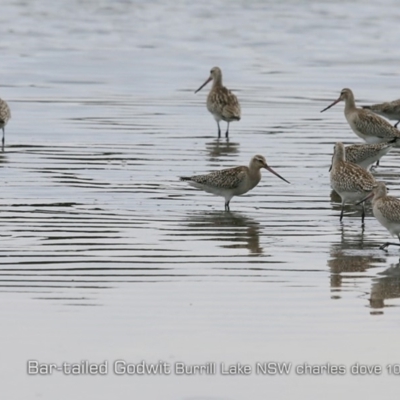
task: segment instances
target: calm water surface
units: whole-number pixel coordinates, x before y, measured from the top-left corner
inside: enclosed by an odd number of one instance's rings
[[[148,399],[213,400],[305,398],[368,398],[385,395],[398,387],[398,377],[387,374],[386,365],[400,363],[399,327],[400,285],[399,249],[379,250],[378,246],[389,239],[389,233],[369,214],[362,230],[359,209],[347,206],[343,224],[339,223],[340,206],[329,186],[329,167],[334,143],[339,140],[349,144],[360,142],[345,122],[342,103],[321,115],[320,110],[337,98],[342,87],[352,88],[360,104],[398,99],[400,94],[398,38],[400,34],[398,3],[394,0],[341,2],[337,1],[206,1],[196,4],[186,1],[41,0],[36,2],[4,0],[0,16],[0,96],[9,102],[13,116],[6,129],[6,150],[0,157],[2,195],[0,201],[0,275],[1,357],[2,395],[8,399],[135,398]],[[274,169],[292,183],[288,185],[266,171],[260,184],[248,195],[231,200],[231,213],[223,213],[223,199],[189,188],[178,177],[247,163],[257,153],[263,154]],[[239,96],[243,113],[241,122],[231,124],[229,141],[216,139],[216,124],[204,106],[208,88],[194,95],[214,64],[223,68],[225,84]],[[129,363],[218,363],[216,375],[118,376],[112,371],[114,361],[121,359]],[[57,371],[47,376],[27,376],[27,360],[45,363],[110,363],[107,376],[70,376]],[[219,364],[251,364],[270,361],[293,363],[290,375],[222,376]],[[400,197],[399,150],[387,155],[374,175],[388,184],[392,195]],[[345,365],[345,376],[295,374],[295,365]],[[366,378],[350,374],[350,367],[356,363],[383,366],[383,373]]]

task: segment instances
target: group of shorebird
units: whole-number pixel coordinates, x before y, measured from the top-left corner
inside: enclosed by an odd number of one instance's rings
[[[372,206],[374,217],[393,235],[398,237],[400,242],[400,200],[387,195],[385,183],[376,181],[370,170],[375,161],[379,166],[379,159],[394,147],[400,147],[400,132],[397,128],[400,118],[400,100],[358,108],[356,107],[353,92],[347,88],[342,90],[338,99],[320,112],[325,111],[341,101],[345,102],[344,113],[350,128],[367,144],[357,144],[345,147],[341,142],[335,144],[330,172],[331,187],[340,195],[342,202],[340,221],[343,217],[345,203],[362,204],[362,224],[364,224],[365,212],[365,200],[372,198]],[[290,183],[271,168],[262,155],[255,155],[251,160],[249,166],[242,166],[215,171],[208,174],[179,178],[195,187],[225,198],[225,210],[230,211],[229,204],[232,198],[246,193],[256,187],[261,179],[260,169],[264,168],[286,182]],[[219,139],[221,135],[220,120],[227,122],[226,138],[229,138],[229,124],[233,121],[239,121],[241,117],[240,103],[235,95],[222,84],[222,72],[218,66],[211,69],[209,78],[195,92],[199,91],[212,80],[212,87],[207,98],[207,108],[217,122]],[[10,109],[5,101],[0,99],[0,127],[3,131],[2,142],[2,151],[4,151],[5,133],[5,127],[11,116]],[[392,244],[400,247],[400,243],[392,243],[388,242],[379,247],[383,249]],[[398,122],[393,126],[386,120],[382,118],[377,114]]]
[[[400,132],[397,128],[400,118],[400,100],[356,108],[353,92],[346,88],[341,91],[339,98],[320,112],[325,111],[341,101],[345,102],[344,113],[347,121],[351,128],[367,144],[356,144],[346,147],[340,142],[335,144],[330,171],[330,179],[331,187],[340,195],[342,202],[340,221],[342,221],[345,204],[362,204],[362,224],[364,224],[365,212],[365,201],[372,198],[372,206],[374,217],[393,235],[398,237],[400,242],[400,200],[387,195],[387,190],[384,182],[377,182],[370,171],[375,162],[378,167],[380,158],[395,147],[400,147]],[[215,171],[208,174],[179,178],[194,187],[225,198],[225,210],[230,211],[229,204],[233,197],[247,193],[259,183],[261,178],[261,168],[265,168],[286,182],[290,183],[278,174],[269,166],[262,155],[256,155],[251,160],[249,166],[242,166]],[[240,103],[235,95],[223,85],[221,68],[215,67],[210,70],[210,76],[205,82],[195,93],[199,92],[208,82],[213,81],[212,87],[207,98],[207,109],[212,114],[218,125],[218,138],[221,138],[220,120],[227,121],[226,139],[229,135],[229,124],[233,121],[239,121],[241,117]],[[391,245],[400,246],[400,243],[392,243],[388,242],[379,247],[383,249]],[[397,121],[394,126],[378,115]]]
[[[396,101],[357,108],[353,92],[347,88],[341,91],[339,98],[320,112],[325,111],[341,101],[345,101],[344,113],[348,123],[356,135],[363,139],[368,144],[356,145],[345,147],[341,142],[335,143],[330,172],[330,181],[332,189],[340,195],[342,202],[340,221],[342,221],[345,203],[362,204],[362,224],[364,224],[365,212],[365,201],[372,198],[372,209],[375,217],[393,236],[397,236],[400,242],[400,200],[388,195],[385,183],[376,181],[369,169],[375,161],[378,165],[381,157],[386,154],[394,147],[400,147],[400,132],[396,127],[400,119],[400,99]],[[386,120],[377,115],[379,114],[389,119],[398,120],[394,127]],[[379,248],[384,249],[390,245],[400,246],[400,243],[394,243],[386,242]]]

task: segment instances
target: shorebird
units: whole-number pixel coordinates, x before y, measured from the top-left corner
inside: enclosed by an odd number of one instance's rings
[[[371,167],[375,162],[379,165],[379,161],[381,157],[387,154],[395,145],[397,139],[393,139],[392,141],[372,144],[356,144],[345,147],[345,153],[346,161],[351,162],[360,166],[365,170],[369,171]]]
[[[394,126],[396,128],[400,121],[400,99],[390,102],[386,102],[372,105],[368,106],[363,106],[363,108],[369,110],[390,120],[397,120],[396,124]]]
[[[180,177],[180,181],[188,181],[191,186],[225,198],[225,211],[230,211],[229,205],[230,201],[234,196],[238,196],[246,193],[254,188],[261,181],[261,174],[260,169],[264,168],[277,176],[281,179],[288,183],[290,183],[273,170],[267,163],[265,159],[262,155],[255,155],[251,160],[249,166],[240,166],[232,168],[215,171],[205,175],[199,175],[188,177]]]
[[[372,193],[361,201],[364,201],[372,197],[372,206],[373,214],[378,221],[390,232],[392,236],[397,236],[400,242],[400,200],[394,197],[387,195],[387,190],[385,184],[379,181],[377,186]],[[384,249],[390,245],[400,246],[400,243],[395,243],[387,242],[380,246],[380,249]]]
[[[11,117],[11,114],[10,109],[8,105],[4,100],[0,99],[0,128],[1,128],[3,132],[2,141],[2,150],[4,153],[5,133],[5,127]]]
[[[236,96],[222,84],[222,70],[218,67],[212,67],[209,78],[194,92],[196,93],[202,89],[206,84],[213,80],[213,84],[207,98],[207,109],[214,117],[218,126],[218,138],[221,138],[221,131],[219,121],[223,120],[227,122],[227,129],[225,135],[227,139],[229,135],[229,124],[233,121],[239,121],[241,117],[241,110],[239,102]]]
[[[344,205],[347,203],[354,203],[359,202],[369,194],[378,185],[374,178],[370,173],[359,166],[350,162],[345,161],[346,153],[343,143],[339,142],[334,147],[334,152],[332,160],[332,164],[330,174],[330,180],[331,186],[340,196],[342,201],[342,205],[340,217],[340,221],[342,221],[344,210]],[[363,201],[362,206],[362,224],[364,224],[365,212],[365,205]]]
[[[341,91],[339,98],[320,112],[323,112],[330,108],[341,101],[345,101],[344,113],[347,121],[354,133],[368,143],[380,143],[395,138],[400,138],[400,131],[393,127],[389,122],[368,110],[356,107],[353,93],[350,89],[346,88]],[[400,142],[395,146],[396,147],[400,147]]]

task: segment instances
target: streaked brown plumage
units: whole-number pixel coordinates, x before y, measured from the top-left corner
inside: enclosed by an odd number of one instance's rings
[[[340,196],[342,200],[342,208],[340,218],[340,222],[343,218],[344,206],[347,203],[355,203],[361,200],[373,191],[372,190],[378,185],[375,179],[370,173],[359,166],[345,160],[345,148],[343,144],[339,142],[335,144],[332,162],[332,166],[330,174],[330,180],[331,186]],[[364,204],[363,202],[362,219],[362,223],[364,223],[365,213]]]
[[[246,193],[255,187],[260,182],[261,176],[260,168],[265,168],[266,169],[288,183],[289,182],[276,173],[266,162],[265,158],[261,155],[256,155],[251,160],[249,166],[241,166],[212,172],[208,174],[188,177],[181,177],[180,180],[184,181],[188,181],[191,186],[201,189],[205,191],[225,198],[225,210],[229,212],[229,203],[232,197],[241,195]]]
[[[400,99],[393,101],[370,105],[371,106],[363,106],[364,109],[370,110],[379,115],[391,120],[397,120],[397,122],[394,126],[396,128],[400,121]]]
[[[330,108],[341,101],[345,101],[344,113],[347,121],[352,129],[357,135],[368,143],[381,143],[396,138],[400,138],[400,131],[395,128],[386,120],[380,117],[369,110],[356,107],[353,93],[350,89],[346,88],[341,91],[339,98],[320,112],[323,112]],[[395,147],[400,147],[400,141],[398,142]]]
[[[221,131],[219,121],[222,120],[227,122],[227,129],[225,135],[227,139],[229,135],[229,124],[233,121],[239,121],[241,117],[241,110],[239,102],[236,96],[222,84],[222,70],[218,67],[213,67],[210,72],[210,76],[200,88],[195,91],[196,94],[199,91],[209,82],[213,79],[213,84],[211,89],[207,98],[207,109],[214,117],[218,126],[218,137],[221,138]]]
[[[5,137],[5,127],[11,117],[11,114],[10,109],[8,105],[4,100],[0,99],[0,128],[1,128],[3,132],[2,141],[2,151],[4,151]]]
[[[397,236],[400,242],[400,200],[394,197],[387,195],[387,190],[385,184],[379,181],[377,186],[372,193],[362,200],[366,200],[372,197],[372,209],[375,217],[393,236]],[[390,243],[388,242],[379,247],[383,249],[391,245],[400,246],[400,243]]]
[[[345,151],[346,161],[351,162],[360,166],[366,170],[370,170],[371,166],[376,162],[378,163],[382,156],[386,155],[395,145],[396,139],[392,140],[393,141],[371,144],[358,144],[346,146]]]

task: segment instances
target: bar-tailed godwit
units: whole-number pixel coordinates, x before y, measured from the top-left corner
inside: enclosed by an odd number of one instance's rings
[[[395,145],[396,139],[393,139],[392,141],[372,144],[357,144],[346,146],[345,151],[346,161],[351,162],[360,166],[365,170],[369,171],[371,167],[377,161],[377,166],[382,156],[386,155]]]
[[[397,127],[400,121],[400,99],[390,102],[386,102],[372,105],[368,106],[363,106],[364,109],[370,110],[377,114],[382,116],[390,120],[395,120],[397,121],[394,127]]]
[[[342,142],[338,142],[335,146],[332,161],[332,165],[330,173],[330,177],[331,187],[340,195],[342,202],[342,207],[340,217],[340,221],[342,221],[344,210],[345,203],[354,203],[358,202],[370,194],[377,185],[375,179],[369,172],[357,165],[347,161],[345,161],[345,148]],[[362,224],[364,223],[365,213],[365,206],[363,201],[362,208]]]
[[[227,122],[227,129],[225,135],[227,139],[229,135],[229,124],[233,121],[239,121],[241,117],[241,110],[239,102],[236,96],[222,84],[222,70],[218,67],[212,67],[209,78],[194,92],[196,93],[202,89],[206,84],[213,80],[213,84],[207,98],[207,109],[214,117],[218,126],[218,138],[221,138],[221,131],[219,121],[223,120]]]
[[[385,184],[379,181],[377,186],[370,195],[362,200],[366,200],[372,197],[372,207],[373,213],[376,219],[390,232],[392,236],[397,236],[400,242],[400,200],[394,197],[387,195],[387,190]],[[380,249],[384,249],[390,245],[400,246],[400,243],[395,243],[387,242],[380,246]]]
[[[395,138],[400,138],[400,132],[386,120],[368,110],[356,107],[353,93],[350,89],[346,88],[341,91],[339,98],[320,112],[323,112],[330,108],[341,101],[345,101],[344,113],[347,121],[351,128],[357,135],[368,143],[380,143]],[[400,147],[400,141],[398,142],[395,147]]]
[[[3,132],[2,141],[2,150],[4,153],[5,133],[5,127],[11,117],[11,114],[10,109],[8,105],[4,100],[0,99],[0,128],[1,128]]]
[[[265,159],[262,155],[255,155],[251,160],[249,166],[243,166],[215,171],[205,175],[199,175],[188,177],[181,177],[180,180],[184,181],[188,181],[191,186],[198,188],[215,195],[225,197],[225,211],[230,211],[229,205],[230,201],[234,196],[238,196],[246,193],[254,188],[260,182],[261,176],[260,168],[264,168],[277,176],[281,179],[288,183],[290,183],[273,170],[267,163]]]

